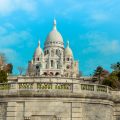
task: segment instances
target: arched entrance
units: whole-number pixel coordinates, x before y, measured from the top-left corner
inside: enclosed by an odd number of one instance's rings
[[[47,76],[48,75],[45,71],[43,74],[43,75]]]
[[[61,74],[58,72],[55,73],[56,77],[57,76]]]
[[[50,76],[53,76],[54,75],[53,72],[50,72]]]

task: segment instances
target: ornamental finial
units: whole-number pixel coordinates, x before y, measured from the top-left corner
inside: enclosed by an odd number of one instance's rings
[[[53,29],[56,30],[56,19],[54,17],[53,25]]]
[[[38,46],[40,47],[40,39],[38,42]]]

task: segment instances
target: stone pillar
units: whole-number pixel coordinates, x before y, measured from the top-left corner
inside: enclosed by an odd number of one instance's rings
[[[97,92],[97,85],[94,85],[94,91]]]
[[[6,120],[17,120],[16,116],[16,112],[17,104],[16,102],[8,102],[7,107],[7,109]]]
[[[81,84],[73,84],[73,92],[78,93],[82,92],[81,91]]]
[[[82,110],[81,103],[72,103],[72,117],[71,115],[72,119],[70,120],[82,120]]]
[[[37,83],[34,83],[33,85],[33,89],[36,90],[37,90]]]

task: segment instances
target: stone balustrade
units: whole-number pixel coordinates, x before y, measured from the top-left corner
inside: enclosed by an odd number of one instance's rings
[[[0,91],[3,90],[1,91],[6,90],[10,90],[8,91],[13,90],[62,90],[67,91],[74,92],[78,91],[76,92],[98,92],[109,93],[111,89],[110,87],[102,85],[93,84],[89,84],[75,83],[57,83],[41,82],[37,83],[39,82],[24,82],[22,83],[8,83],[0,84]]]

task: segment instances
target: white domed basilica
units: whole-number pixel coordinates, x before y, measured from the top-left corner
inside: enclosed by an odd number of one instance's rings
[[[54,20],[53,27],[52,31],[49,33],[46,39],[44,46],[44,53],[40,45],[40,41],[38,42],[38,46],[35,51],[33,57],[33,59],[29,62],[28,67],[27,75],[36,76],[55,76],[72,77],[76,77],[80,74],[79,73],[78,61],[75,61],[74,58],[73,53],[69,45],[69,42],[67,42],[67,45],[65,49],[64,46],[64,42],[62,36],[59,32],[56,27],[56,20]]]
[[[48,35],[44,45],[44,51],[40,46],[40,42],[39,40],[38,45],[35,51],[32,59],[28,65],[27,74],[25,75],[11,76],[10,74],[8,77],[8,82],[0,83],[0,120],[120,120],[120,92],[107,86],[99,84],[93,83],[93,78],[91,77],[79,76],[78,62],[74,60],[72,49],[70,47],[68,41],[65,49],[63,39],[61,35],[58,31],[56,27],[56,22],[54,19],[54,25],[52,31]]]

